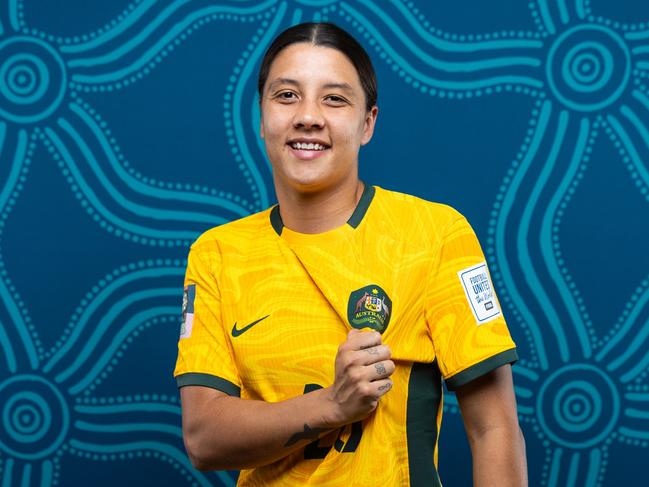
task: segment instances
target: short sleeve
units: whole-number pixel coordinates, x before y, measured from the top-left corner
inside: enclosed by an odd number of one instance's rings
[[[198,245],[194,244],[189,254],[184,286],[183,304],[181,330],[178,345],[178,355],[174,374],[178,387],[197,385],[214,388],[234,396],[240,396],[241,384],[221,318],[221,297],[214,270],[218,268],[220,260],[217,246]]]
[[[511,337],[502,313],[489,273],[485,259],[476,235],[464,217],[460,216],[449,225],[441,239],[426,293],[426,319],[432,336],[438,365],[449,390],[453,390],[502,365],[518,360],[515,344]]]

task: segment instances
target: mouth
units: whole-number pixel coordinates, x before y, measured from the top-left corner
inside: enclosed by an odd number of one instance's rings
[[[306,141],[291,141],[286,144],[290,149],[291,154],[298,159],[303,160],[312,160],[325,154],[330,148],[330,146],[320,141],[316,142]]]
[[[289,142],[288,145],[295,150],[318,151],[323,151],[329,148],[329,146],[321,143],[305,142],[299,142]]]

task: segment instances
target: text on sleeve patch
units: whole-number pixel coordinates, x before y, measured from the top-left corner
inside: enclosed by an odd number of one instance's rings
[[[499,307],[488,270],[486,262],[484,262],[458,272],[459,277],[472,312],[476,320],[479,325],[492,320],[501,315]]]

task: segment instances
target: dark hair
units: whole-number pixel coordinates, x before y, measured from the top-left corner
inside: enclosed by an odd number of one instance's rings
[[[349,33],[332,23],[316,23],[310,22],[296,25],[285,30],[276,37],[264,55],[258,76],[258,89],[260,100],[263,96],[263,89],[268,77],[271,64],[282,50],[293,44],[300,43],[310,43],[316,46],[330,47],[341,52],[351,61],[357,72],[365,95],[366,105],[368,112],[377,102],[377,84],[375,72],[369,56],[363,48]]]

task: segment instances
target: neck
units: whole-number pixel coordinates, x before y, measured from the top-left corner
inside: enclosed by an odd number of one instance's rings
[[[283,190],[276,183],[276,189],[280,210],[280,214],[284,225],[291,230],[301,233],[313,234],[325,232],[344,225],[353,213],[362,195],[365,185],[357,178],[333,188],[314,192],[298,192],[294,190]]]

